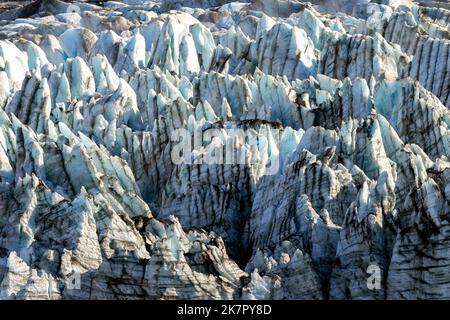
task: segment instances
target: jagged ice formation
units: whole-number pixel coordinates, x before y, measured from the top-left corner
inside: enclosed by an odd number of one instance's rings
[[[257,0],[243,3],[218,0],[108,1],[101,6],[88,3],[67,3],[57,0],[41,0],[0,13],[0,299],[450,299],[450,8],[419,5],[411,0],[364,1],[360,0],[325,1]],[[180,145],[172,137],[179,132],[187,133],[186,144],[195,148],[181,164],[173,160]],[[243,161],[206,161],[212,147],[223,154]],[[196,141],[196,135],[210,135],[211,141]],[[246,132],[246,139],[237,139],[231,132]]]

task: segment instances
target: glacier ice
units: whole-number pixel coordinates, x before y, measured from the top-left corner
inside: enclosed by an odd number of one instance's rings
[[[107,1],[102,6],[79,2],[75,13],[61,0],[42,0],[38,6],[26,6],[0,14],[0,299],[450,299],[449,245],[450,197],[450,7],[427,6],[413,1],[331,1],[261,0],[242,2],[219,0]],[[368,270],[375,265],[381,273],[380,291],[367,287]],[[181,148],[172,137],[181,131],[185,136],[186,161],[175,162],[173,156]],[[78,288],[69,284],[76,276]]]

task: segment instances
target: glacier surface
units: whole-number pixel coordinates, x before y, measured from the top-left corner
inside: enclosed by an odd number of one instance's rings
[[[0,299],[450,299],[450,8],[444,0],[439,7],[408,0],[358,0],[332,1],[260,0],[236,2],[217,0],[108,1],[101,5],[53,0],[37,0],[34,4],[0,12]],[[187,146],[193,151],[176,162],[173,157]],[[184,138],[182,148],[172,136]]]

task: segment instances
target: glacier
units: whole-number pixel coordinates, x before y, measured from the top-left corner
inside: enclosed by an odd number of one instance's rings
[[[39,0],[0,11],[0,299],[450,299],[450,55],[450,7],[446,1],[420,2],[409,0],[335,0],[331,1],[263,0],[242,1],[216,0],[107,1],[102,4],[54,0]],[[376,289],[369,284],[372,269],[380,271]],[[178,163],[173,157],[186,150]],[[184,137],[183,145],[173,137]]]

